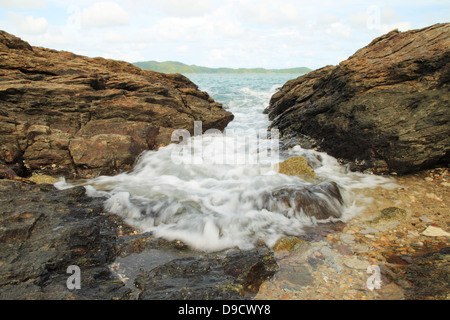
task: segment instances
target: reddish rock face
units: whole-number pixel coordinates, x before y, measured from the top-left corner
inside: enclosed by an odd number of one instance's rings
[[[130,167],[141,152],[169,144],[172,130],[181,128],[193,131],[195,121],[202,121],[203,131],[213,128],[223,130],[234,117],[187,78],[179,74],[164,74],[143,70],[126,62],[96,58],[88,58],[67,52],[35,47],[8,33],[0,30],[0,162],[15,170],[20,176],[34,172],[80,178],[96,176],[100,174],[113,174]]]
[[[372,169],[377,173],[387,172],[407,173],[431,167],[438,164],[445,165],[449,163],[450,149],[450,97],[449,92],[450,70],[450,23],[434,25],[423,29],[404,32],[393,31],[376,39],[337,66],[328,66],[287,82],[272,98],[269,106],[266,111],[272,121],[272,127],[277,127],[285,137],[308,138],[323,150],[336,157],[351,163],[352,167],[359,170]]]

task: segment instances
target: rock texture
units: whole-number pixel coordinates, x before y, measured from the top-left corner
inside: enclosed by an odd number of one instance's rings
[[[376,39],[337,66],[328,66],[287,82],[271,99],[269,107],[265,110],[273,121],[270,127],[277,127],[286,139],[294,137],[299,141],[308,140],[310,145],[318,147],[332,155],[350,163],[352,168],[359,170],[372,169],[377,173],[397,172],[401,174],[416,171],[437,165],[448,165],[450,156],[450,97],[449,92],[450,70],[450,23],[434,25],[423,29],[404,32],[393,31]]]
[[[203,131],[212,128],[223,130],[233,118],[232,114],[225,110],[205,92],[200,91],[196,85],[180,74],[162,74],[150,71],[144,71],[128,63],[100,58],[88,58],[67,52],[35,47],[8,33],[0,30],[0,163],[5,164],[21,176],[37,173],[70,177],[88,177],[103,174],[113,174],[132,165],[142,151],[169,144],[172,131],[179,128],[193,131],[194,121],[202,121]]]
[[[118,216],[106,214],[103,210],[104,198],[92,198],[87,196],[84,186],[60,191],[50,184],[28,185],[20,181],[0,179],[0,281],[0,300],[22,299],[50,299],[54,300],[91,299],[243,299],[256,294],[261,283],[271,277],[278,268],[272,251],[264,246],[258,246],[252,250],[244,251],[234,249],[208,254],[193,251],[179,241],[172,242],[155,238],[149,233],[137,235]],[[80,289],[67,288],[67,281],[72,274],[67,272],[68,267],[74,265],[80,268]]]
[[[340,218],[345,208],[341,192],[338,185],[334,182],[324,182],[317,184],[307,185],[303,187],[295,186],[288,187],[283,187],[273,191],[270,196],[269,207],[270,210],[281,212],[288,216],[293,214],[300,217],[304,216],[313,217],[319,220],[325,220],[331,218]]]

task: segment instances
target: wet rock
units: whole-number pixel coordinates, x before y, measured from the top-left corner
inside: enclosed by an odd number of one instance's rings
[[[352,269],[362,270],[366,270],[369,266],[370,265],[368,261],[364,260],[362,260],[354,256],[350,257],[346,257],[343,261],[343,264],[348,267]]]
[[[85,188],[81,186],[59,191],[51,184],[39,184],[29,185],[20,181],[1,179],[0,184],[0,288],[0,299],[165,299],[169,298],[176,299],[245,299],[256,293],[261,283],[271,277],[278,268],[271,249],[261,245],[247,252],[235,249],[217,253],[206,254],[192,250],[180,241],[171,241],[155,238],[149,233],[137,234],[117,216],[106,214],[103,210],[104,198],[91,198],[87,196]],[[70,265],[79,266],[81,274],[81,289],[68,289],[66,283],[71,274],[66,272]]]
[[[276,170],[280,173],[288,175],[296,175],[301,176],[314,177],[315,173],[313,169],[307,162],[306,157],[297,156],[296,157],[292,157],[280,163],[276,166]]]
[[[0,299],[101,299],[124,298],[128,292],[122,283],[109,274],[107,264],[113,260],[116,253],[115,241],[118,234],[118,227],[122,222],[118,217],[102,213],[102,199],[94,199],[87,197],[83,187],[59,191],[49,184],[27,185],[16,181],[0,180],[0,204],[2,208],[0,220]],[[65,284],[69,276],[66,269],[72,264],[80,267],[82,277],[80,290],[69,290]]]
[[[296,237],[280,237],[275,244],[272,249],[276,252],[283,251],[292,251],[296,248],[307,244],[308,242],[304,240],[300,239]]]
[[[305,215],[310,217],[314,217],[319,220],[331,218],[340,218],[344,207],[344,202],[341,193],[337,184],[333,182],[325,182],[315,185],[309,185],[302,187],[288,187],[279,189],[272,192],[271,196],[273,200],[271,210],[280,210],[287,213],[289,210],[293,210],[293,213],[297,215]]]
[[[191,257],[176,259],[141,274],[137,276],[135,283],[140,292],[139,299],[201,299],[242,299],[247,294],[256,294],[262,282],[270,278],[278,268],[271,251],[265,247],[258,247],[252,250],[246,251],[232,250],[221,255],[209,254],[199,257]]]
[[[98,58],[88,58],[71,53],[30,46],[27,42],[0,30],[0,79],[0,160],[22,177],[33,173],[80,178],[116,173],[128,169],[140,153],[146,150],[154,150],[171,142],[171,133],[176,129],[186,129],[193,133],[194,121],[202,121],[203,130],[213,129],[223,130],[233,118],[232,114],[224,109],[205,92],[200,91],[196,85],[182,75],[168,75],[141,69],[125,62]]]
[[[340,235],[340,240],[344,243],[350,244],[354,244],[355,242],[355,238],[356,240],[355,236],[354,236],[350,234],[344,234]]]
[[[396,207],[389,207],[382,210],[381,210],[380,214],[370,221],[371,224],[375,225],[391,223],[393,222],[394,223],[407,217],[407,211],[403,209]]]
[[[287,279],[286,280],[297,288],[299,287],[304,287],[309,286],[313,284],[315,280],[307,266],[301,265],[295,266],[289,266],[282,270],[276,277]],[[294,289],[288,285],[284,287],[287,289]]]
[[[270,104],[266,111],[272,121],[271,127],[279,129],[281,134],[289,139],[296,137],[301,141],[307,136],[316,142],[313,146],[318,146],[329,154],[350,164],[351,169],[363,171],[369,169],[377,173],[409,173],[439,165],[446,166],[449,162],[450,147],[449,108],[449,64],[450,50],[448,45],[450,32],[450,23],[444,23],[417,30],[402,32],[395,30],[375,39],[367,46],[359,50],[348,59],[335,66],[327,66],[287,82],[271,99]]]
[[[450,284],[450,263],[450,248],[447,247],[440,250],[424,255],[405,267],[405,279],[412,285],[406,286],[405,295],[407,299],[426,300],[431,299],[448,300],[450,291],[449,292]]]

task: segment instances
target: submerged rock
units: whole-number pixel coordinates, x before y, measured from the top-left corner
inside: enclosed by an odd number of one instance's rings
[[[270,210],[279,210],[286,213],[288,215],[305,215],[309,217],[313,217],[319,220],[331,218],[341,218],[344,207],[344,201],[338,185],[334,182],[325,182],[317,184],[300,187],[287,187],[272,191],[270,204],[271,204]]]
[[[389,207],[382,210],[381,210],[380,214],[376,216],[373,220],[370,221],[371,224],[376,225],[392,223],[395,223],[406,218],[407,216],[407,211],[403,209],[396,207]]]
[[[282,135],[301,142],[306,136],[324,151],[351,164],[351,168],[358,170],[373,169],[375,173],[384,173],[395,172],[402,174],[416,171],[438,165],[448,165],[450,152],[450,103],[449,96],[450,45],[450,23],[445,23],[406,32],[393,31],[376,39],[337,66],[328,66],[287,82],[271,99],[270,104],[266,111],[272,121],[271,127],[279,129]]]
[[[0,160],[22,177],[33,173],[80,178],[116,173],[127,169],[133,164],[140,153],[146,150],[152,150],[171,143],[171,134],[176,129],[186,129],[193,133],[194,121],[202,121],[202,130],[215,129],[223,130],[234,117],[187,78],[179,74],[169,75],[141,69],[129,63],[101,58],[88,58],[71,53],[31,46],[26,42],[4,31],[0,31],[0,121]]]

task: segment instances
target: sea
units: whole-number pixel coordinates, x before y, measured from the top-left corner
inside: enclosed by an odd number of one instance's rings
[[[271,96],[287,81],[301,76],[297,74],[187,74],[186,76],[234,115],[234,119],[223,132],[211,130],[202,134],[200,129],[191,136],[182,129],[171,137],[178,142],[161,148],[156,151],[144,151],[131,170],[114,176],[103,176],[83,182],[69,182],[62,180],[55,185],[62,189],[79,184],[85,186],[89,195],[95,197],[105,197],[105,210],[123,217],[125,221],[139,232],[151,232],[154,236],[170,240],[181,240],[195,250],[209,252],[219,251],[229,248],[251,249],[261,240],[271,248],[281,236],[301,236],[305,231],[325,223],[340,221],[345,222],[364,211],[364,206],[358,197],[362,189],[381,187],[392,188],[396,186],[394,181],[386,177],[353,172],[326,153],[295,146],[287,150],[280,150],[277,130],[268,131],[270,122],[263,110],[268,106]],[[299,188],[327,181],[337,183],[344,199],[341,217],[320,220],[295,211],[288,206],[274,206],[270,196],[273,191],[285,188]],[[314,180],[278,173],[277,164],[292,156],[304,156],[315,171]],[[196,128],[200,128],[202,123],[196,123]]]

